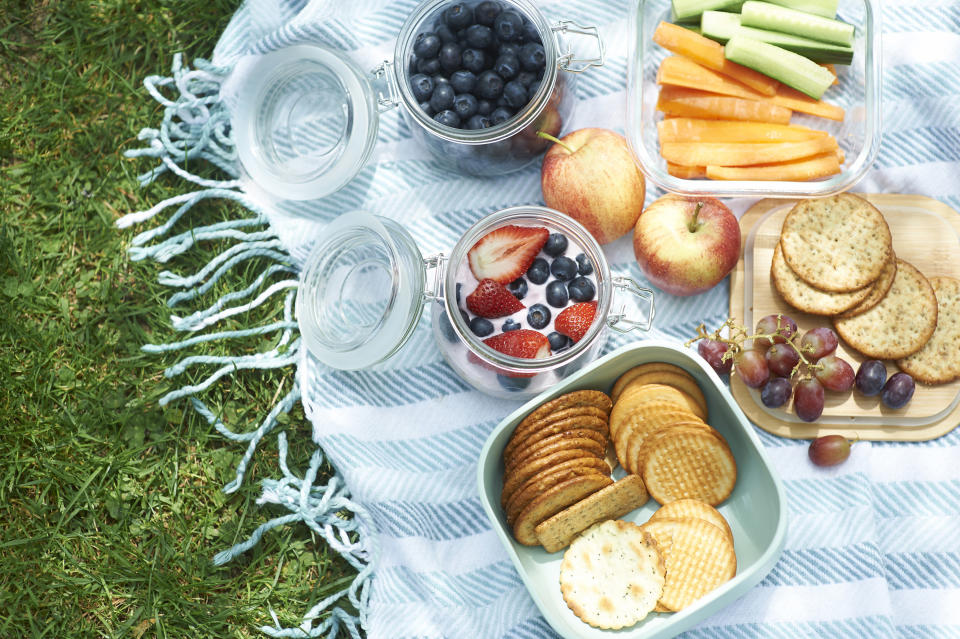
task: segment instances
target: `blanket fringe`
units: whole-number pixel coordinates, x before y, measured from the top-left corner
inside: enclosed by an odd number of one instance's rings
[[[158,275],[159,283],[178,290],[167,299],[168,308],[203,297],[239,263],[255,258],[270,262],[247,286],[224,294],[207,307],[184,316],[170,315],[171,325],[175,330],[199,334],[177,341],[144,345],[141,350],[151,353],[188,352],[199,346],[279,333],[271,348],[254,354],[234,355],[187,354],[163,373],[171,379],[199,366],[216,367],[204,380],[172,390],[159,400],[161,406],[184,398],[219,433],[228,440],[246,444],[245,453],[235,468],[235,478],[222,488],[227,494],[238,490],[259,444],[301,398],[299,374],[295,374],[293,388],[281,397],[282,387],[278,388],[272,409],[252,432],[236,432],[226,426],[214,410],[197,397],[221,379],[238,371],[296,368],[301,344],[295,314],[297,269],[257,204],[240,191],[235,148],[230,136],[229,116],[219,99],[219,87],[230,71],[198,58],[189,70],[178,53],[173,60],[172,77],[151,76],[144,81],[149,94],[166,108],[160,129],[143,129],[138,137],[147,147],[126,151],[127,158],[148,157],[158,160],[158,165],[137,177],[141,185],[148,185],[167,171],[203,188],[166,199],[145,210],[129,214],[116,221],[120,229],[147,222],[171,207],[177,207],[164,222],[133,237],[128,253],[133,261],[150,259],[163,265],[202,242],[225,241],[231,244],[195,273],[184,276],[165,270]],[[213,563],[221,566],[254,547],[268,531],[283,525],[302,523],[320,536],[358,572],[349,586],[318,602],[304,614],[299,628],[283,628],[272,609],[268,610],[275,624],[259,630],[272,637],[335,637],[342,629],[358,639],[366,621],[370,579],[379,553],[370,518],[362,507],[352,501],[342,476],[336,470],[325,485],[315,485],[325,455],[317,446],[302,479],[291,473],[287,463],[288,446],[286,432],[276,433],[281,479],[263,479],[258,503],[284,506],[290,513],[262,523],[246,540],[214,555]],[[253,216],[201,226],[166,238],[169,232],[196,204],[209,199],[229,200],[252,212]],[[283,292],[283,319],[244,329],[201,333],[231,317],[241,315],[276,299]],[[208,161],[231,178],[223,180],[200,177],[186,167]],[[338,604],[345,598],[358,613],[353,615]],[[164,95],[165,90],[176,91],[174,98]]]

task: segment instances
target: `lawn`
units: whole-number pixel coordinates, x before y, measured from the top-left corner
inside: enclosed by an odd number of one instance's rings
[[[110,0],[101,2],[1,0],[0,5],[0,298],[0,414],[3,424],[0,475],[0,637],[262,637],[256,627],[271,623],[270,608],[285,626],[296,625],[305,609],[349,580],[351,571],[301,526],[272,531],[257,548],[225,567],[213,567],[211,556],[243,538],[274,513],[255,506],[259,480],[276,472],[275,446],[262,445],[240,491],[226,496],[220,488],[231,480],[243,445],[228,443],[182,401],[160,408],[158,399],[184,381],[196,381],[211,371],[193,371],[182,380],[163,377],[163,369],[178,358],[143,353],[140,345],[181,338],[169,328],[168,290],[156,282],[161,269],[191,274],[217,252],[217,244],[206,245],[162,266],[152,262],[131,262],[125,250],[136,230],[117,230],[115,219],[185,190],[187,185],[170,176],[141,189],[135,175],[152,168],[152,159],[125,159],[122,151],[140,146],[136,136],[140,128],[159,125],[163,112],[141,86],[150,74],[168,75],[174,52],[183,52],[186,61],[208,55],[239,2],[219,0]],[[230,427],[243,432],[258,424],[278,392],[292,383],[293,370],[238,375],[217,385],[205,398]],[[298,406],[284,425],[293,443],[292,464],[302,468],[310,454],[308,426]],[[243,214],[230,204],[210,202],[174,231]],[[272,305],[222,328],[239,328],[246,322],[278,316],[282,310]],[[221,284],[220,294],[262,265],[252,263]]]

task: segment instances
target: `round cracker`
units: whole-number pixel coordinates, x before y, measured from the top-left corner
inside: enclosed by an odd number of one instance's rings
[[[617,436],[613,441],[618,460],[621,466],[631,472],[636,472],[629,463],[631,458],[628,452],[632,442],[641,440],[660,429],[679,422],[703,422],[695,414],[670,402],[659,401],[652,401],[640,405],[627,415],[618,431]]]
[[[653,371],[639,374],[624,387],[621,395],[628,395],[634,388],[638,388],[646,384],[660,384],[674,387],[691,397],[696,403],[700,410],[696,411],[698,415],[702,414],[705,420],[708,413],[706,399],[697,382],[686,373],[680,374],[669,371]]]
[[[838,292],[854,291],[869,285],[877,279],[892,253],[891,234],[886,221],[878,209],[864,199],[849,193],[845,193],[829,197],[803,200],[793,207],[784,219],[780,239],[784,259],[796,275],[817,289]]]
[[[549,468],[572,459],[585,458],[597,459],[597,455],[584,450],[574,448],[572,449],[564,449],[536,458],[516,467],[508,474],[504,472],[504,485],[511,484],[521,484],[532,476]]]
[[[571,448],[579,448],[591,452],[601,459],[605,455],[609,440],[602,434],[588,429],[576,429],[556,434],[534,443],[530,448],[523,451],[523,456],[516,456],[505,468],[505,475],[509,475],[517,468],[537,458],[546,456],[554,452]]]
[[[653,372],[671,372],[687,376],[690,380],[695,382],[695,379],[684,369],[678,366],[664,362],[649,362],[632,368],[625,372],[617,379],[612,388],[610,394],[611,400],[615,403],[626,385],[638,376],[644,373]]]
[[[625,389],[610,414],[609,429],[611,439],[615,439],[618,432],[625,420],[634,409],[647,402],[656,401],[666,401],[671,402],[681,409],[688,410],[701,419],[706,419],[706,414],[692,397],[676,387],[659,384],[645,384],[641,386]]]
[[[517,448],[524,445],[528,437],[551,425],[571,418],[594,417],[607,421],[609,416],[609,409],[605,410],[594,406],[578,406],[559,408],[536,420],[521,422],[514,431],[504,449],[503,455],[504,459],[509,458]]]
[[[653,536],[662,550],[666,572],[663,590],[659,603],[668,610],[675,611],[682,610],[735,576],[737,564],[736,556],[733,544],[720,528],[699,518],[650,520],[640,527]]]
[[[880,276],[872,286],[869,293],[861,302],[839,314],[838,317],[844,318],[854,316],[867,311],[877,305],[886,295],[889,291],[895,278],[897,266],[897,260],[894,256],[885,266]]]
[[[733,534],[728,522],[716,508],[702,501],[693,499],[679,499],[660,506],[651,516],[649,520],[694,518],[703,520],[715,525],[722,529],[733,544]]]
[[[530,479],[512,495],[505,506],[507,523],[511,525],[522,510],[536,497],[557,484],[572,478],[584,475],[598,475],[609,477],[609,472],[604,473],[590,466],[575,466],[562,469],[555,469],[538,475]]]
[[[642,477],[651,497],[661,504],[685,498],[698,499],[714,506],[722,502],[730,495],[736,482],[737,470],[733,455],[726,443],[718,433],[696,428],[674,428],[662,432],[670,436],[651,437],[643,449],[644,459],[639,463]]]
[[[646,617],[654,608],[663,591],[666,575],[666,569],[661,552],[653,535],[632,522],[613,519],[593,525],[575,538],[563,555],[559,578],[562,596],[570,610],[584,622],[594,627],[613,630],[634,625]]]
[[[847,344],[867,357],[878,359],[895,359],[904,358],[920,350],[933,333],[937,325],[937,298],[930,284],[920,271],[904,260],[898,259],[896,275],[890,290],[878,304],[866,312],[847,318],[835,318],[833,322],[836,332]]]
[[[896,362],[899,368],[920,382],[928,384],[944,384],[960,378],[960,280],[947,277],[934,277],[929,280],[937,299],[938,308],[937,325],[933,334],[920,350],[913,354]]]
[[[625,452],[626,468],[635,473],[641,473],[645,457],[643,450],[644,444],[651,438],[668,429],[677,428],[697,428],[712,431],[712,427],[692,415],[687,418],[676,417],[669,421],[665,420],[655,428],[641,433],[631,438],[627,443]]]
[[[543,468],[529,476],[519,475],[515,473],[505,477],[504,485],[501,494],[501,506],[505,507],[511,496],[524,487],[535,478],[540,478],[557,470],[563,470],[576,467],[593,470],[602,474],[609,476],[612,468],[606,461],[584,451],[581,456],[573,457]]]
[[[547,424],[533,431],[521,440],[519,445],[515,446],[509,454],[505,450],[504,457],[505,466],[509,467],[515,460],[521,458],[534,446],[539,442],[552,436],[573,430],[595,430],[606,438],[608,434],[607,420],[590,415],[584,415],[576,417],[572,417]]]
[[[540,523],[560,511],[584,498],[588,495],[614,482],[610,477],[597,474],[591,474],[571,478],[553,486],[539,495],[524,508],[517,516],[512,525],[514,537],[518,542],[524,545],[540,545],[535,533],[535,527]]]
[[[869,285],[855,291],[840,293],[821,290],[811,286],[793,272],[784,259],[781,247],[779,242],[774,250],[770,276],[775,288],[784,300],[793,307],[805,312],[817,315],[836,315],[856,305],[869,296],[873,287]]]
[[[537,421],[542,418],[557,410],[577,406],[593,406],[599,408],[609,414],[613,403],[605,392],[590,390],[581,390],[564,394],[541,405],[523,419],[518,425],[515,432],[533,422]]]

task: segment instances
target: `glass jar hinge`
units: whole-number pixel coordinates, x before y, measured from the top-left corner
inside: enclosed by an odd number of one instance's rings
[[[630,278],[624,277],[613,277],[612,282],[615,289],[633,298],[635,307],[637,299],[646,305],[643,315],[645,319],[639,320],[631,318],[627,310],[627,301],[622,301],[618,310],[611,310],[607,316],[607,324],[616,331],[626,333],[636,329],[649,331],[652,326],[655,315],[655,307],[654,292],[650,289],[642,287],[636,282]]]
[[[443,252],[423,259],[425,269],[429,274],[432,270],[433,277],[432,281],[428,280],[425,285],[424,296],[425,300],[442,301],[444,298],[443,287],[445,278],[447,259]]]
[[[563,20],[553,27],[553,31],[564,35],[571,34],[591,37],[596,40],[597,56],[590,58],[577,58],[572,50],[559,56],[557,62],[560,69],[574,73],[581,73],[592,67],[599,67],[605,64],[605,48],[596,26],[584,26],[569,20]]]
[[[377,100],[378,111],[382,113],[397,107],[400,103],[396,81],[394,65],[389,61],[384,61],[371,72],[375,79],[375,88]]]

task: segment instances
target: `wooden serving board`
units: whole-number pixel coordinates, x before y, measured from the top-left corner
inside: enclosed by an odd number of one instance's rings
[[[852,439],[898,441],[929,440],[945,434],[960,424],[960,380],[937,386],[918,384],[912,400],[903,408],[895,410],[885,407],[878,396],[866,397],[858,392],[838,393],[827,391],[824,412],[817,422],[807,423],[796,417],[790,404],[780,409],[769,409],[760,402],[759,390],[749,389],[735,374],[730,377],[732,394],[747,416],[761,428],[776,435],[793,438],[810,438],[830,434],[839,434]],[[802,313],[789,305],[778,295],[770,280],[770,267],[784,217],[797,200],[764,198],[745,212],[740,221],[742,243],[741,258],[731,275],[730,316],[752,331],[759,319],[771,313],[784,313],[796,321],[801,332],[820,326],[832,326],[829,318]],[[884,215],[891,230],[895,254],[916,267],[926,276],[948,276],[960,279],[960,214],[941,202],[925,196],[892,194],[858,194],[872,202]],[[865,358],[845,345],[841,339],[837,354],[851,363],[855,370]],[[895,362],[886,362],[889,376],[898,371]]]

